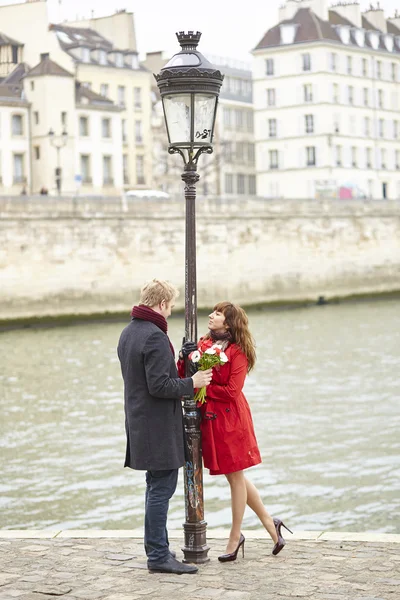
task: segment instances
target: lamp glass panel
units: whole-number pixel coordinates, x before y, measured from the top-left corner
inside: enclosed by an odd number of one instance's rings
[[[194,130],[194,142],[211,143],[214,123],[214,117],[216,101],[216,96],[207,94],[195,94],[195,107]]]
[[[191,94],[175,94],[177,95],[165,96],[163,99],[165,113],[170,143],[190,143],[191,107]]]

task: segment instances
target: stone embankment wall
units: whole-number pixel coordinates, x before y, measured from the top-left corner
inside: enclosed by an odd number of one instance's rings
[[[217,199],[197,202],[198,307],[210,308],[217,300],[228,299],[248,306],[263,303],[314,302],[322,295],[328,299],[400,291],[400,202],[331,201],[280,201],[235,199],[228,202]],[[182,291],[177,307],[184,303],[184,247],[185,231],[184,202],[152,200],[123,202],[115,199],[56,198],[48,197],[32,198],[0,198],[0,320],[61,315],[126,312],[137,299],[142,282],[155,277],[166,278],[179,285]]]

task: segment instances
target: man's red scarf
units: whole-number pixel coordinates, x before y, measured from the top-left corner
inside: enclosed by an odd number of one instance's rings
[[[166,335],[173,355],[175,358],[175,353],[174,348],[167,334],[168,328],[167,320],[164,317],[164,316],[158,313],[149,307],[144,305],[140,305],[138,306],[134,306],[130,315],[134,318],[152,322],[154,324],[162,330]]]

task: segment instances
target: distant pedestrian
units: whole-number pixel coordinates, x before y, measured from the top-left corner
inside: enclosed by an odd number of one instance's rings
[[[21,191],[20,195],[23,196],[27,195],[27,190],[25,186],[24,186]]]
[[[139,305],[133,308],[131,322],[121,333],[118,350],[125,390],[125,423],[127,439],[125,466],[146,472],[144,542],[149,571],[182,574],[196,573],[198,569],[193,565],[184,564],[175,558],[175,553],[170,551],[166,524],[169,502],[176,489],[179,468],[185,464],[185,436],[181,398],[185,395],[192,395],[195,387],[207,385],[211,379],[211,370],[198,372],[192,377],[180,379],[176,368],[174,350],[167,334],[167,319],[171,314],[178,291],[168,282],[155,279],[142,287]]]
[[[272,554],[277,555],[286,544],[281,534],[281,528],[285,526],[282,521],[269,515],[254,484],[244,476],[244,470],[262,462],[254,430],[250,407],[243,393],[243,388],[247,374],[253,369],[256,360],[255,343],[249,330],[247,314],[240,306],[227,302],[219,302],[209,316],[208,333],[196,344],[187,341],[183,346],[178,364],[179,372],[183,374],[184,364],[183,357],[198,349],[201,353],[224,353],[224,363],[213,368],[211,382],[206,389],[205,403],[200,406],[202,417],[201,425],[203,458],[204,464],[210,471],[210,475],[225,475],[229,483],[231,492],[232,525],[225,554],[219,557],[220,562],[235,561],[241,547],[244,556],[245,536],[240,532],[246,504],[254,511],[274,542]]]
[[[40,195],[48,195],[48,190],[47,188],[43,186],[40,191]]]

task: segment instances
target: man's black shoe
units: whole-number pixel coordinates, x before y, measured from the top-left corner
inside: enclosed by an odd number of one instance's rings
[[[194,574],[198,572],[198,568],[196,566],[182,563],[178,561],[170,555],[164,562],[148,565],[149,572],[154,573],[162,573],[185,574]]]

